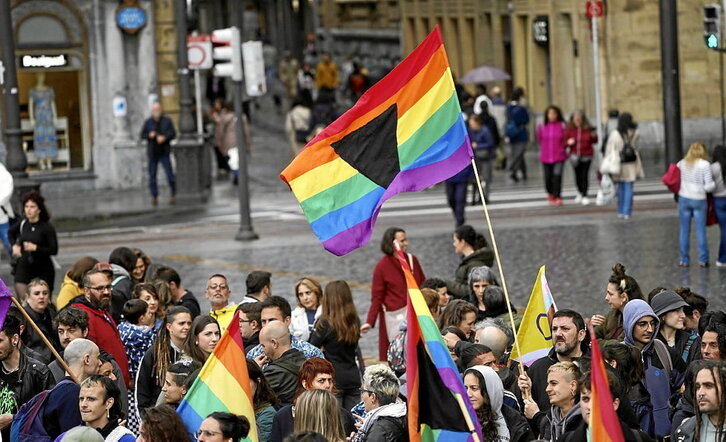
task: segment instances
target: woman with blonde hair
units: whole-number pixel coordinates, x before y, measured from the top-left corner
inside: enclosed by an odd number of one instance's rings
[[[322,288],[319,282],[311,278],[304,277],[296,282],[294,289],[298,304],[296,308],[292,311],[290,327],[292,335],[304,341],[308,341],[315,322],[320,316],[322,312]]]
[[[677,163],[681,176],[680,189],[678,193],[678,210],[680,221],[679,245],[680,249],[680,267],[689,267],[690,259],[690,241],[691,219],[694,220],[699,253],[699,266],[708,268],[709,262],[709,256],[706,232],[708,206],[707,199],[707,193],[713,191],[716,186],[712,175],[711,166],[708,160],[708,153],[704,143],[696,142],[690,146],[685,158]]]
[[[316,389],[304,391],[299,397],[296,402],[295,409],[294,426],[295,432],[308,431],[314,431],[323,435],[329,442],[341,442],[345,441],[344,431],[340,416],[340,408],[338,402],[333,394],[326,390]]]
[[[326,359],[332,363],[335,370],[335,384],[338,390],[336,394],[341,406],[346,409],[350,409],[359,402],[359,389],[361,385],[360,374],[356,360],[357,349],[360,336],[360,320],[353,301],[350,288],[345,281],[339,280],[330,282],[326,285],[322,301],[322,312],[310,337],[310,343],[323,351]]]
[[[525,396],[524,402],[525,406],[524,413],[529,420],[534,432],[539,434],[539,438],[554,441],[559,439],[565,432],[574,430],[577,426],[583,422],[579,402],[579,381],[581,374],[578,366],[572,362],[559,362],[551,365],[547,372],[547,392],[551,406],[549,410],[540,410],[536,402],[529,396]]]

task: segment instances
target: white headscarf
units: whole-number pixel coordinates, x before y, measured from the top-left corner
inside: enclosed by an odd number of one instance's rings
[[[499,376],[492,368],[481,365],[470,367],[467,372],[474,370],[481,374],[485,380],[486,394],[487,394],[497,428],[498,436],[498,441],[510,441],[510,433],[501,411],[503,404],[503,393],[504,389],[503,384]]]

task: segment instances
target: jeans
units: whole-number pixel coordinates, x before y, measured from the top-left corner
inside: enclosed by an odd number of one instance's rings
[[[718,219],[720,231],[720,238],[719,253],[718,262],[726,263],[726,197],[714,197],[714,208]]]
[[[149,184],[151,195],[154,197],[158,197],[157,173],[158,164],[161,163],[166,175],[172,196],[176,195],[176,182],[174,173],[172,168],[169,154],[157,155],[150,153],[148,156],[149,163],[148,161]]]
[[[682,263],[688,264],[690,260],[689,254],[690,244],[691,218],[694,219],[699,254],[699,263],[707,263],[709,259],[708,245],[706,234],[707,210],[707,200],[696,200],[685,198],[679,195],[678,208],[680,223],[679,245]]]
[[[575,181],[578,191],[583,197],[587,196],[589,180],[588,182],[589,171],[591,164],[591,159],[589,158],[585,159],[581,157],[576,165],[574,165]]]
[[[521,170],[523,179],[527,180],[527,175],[525,159],[524,155],[525,155],[526,148],[528,143],[526,142],[516,142],[511,144],[510,167],[510,171],[512,176],[516,177],[517,172]]]
[[[2,243],[9,255],[12,255],[12,249],[11,244],[9,240],[8,233],[10,225],[9,223],[2,223],[4,224],[0,224],[0,240],[2,240]]]
[[[619,215],[625,215],[629,216],[632,214],[633,192],[633,182],[618,182],[617,197],[617,209]]]
[[[557,198],[561,197],[563,166],[565,162],[558,162],[549,164],[543,163],[545,185],[547,193]]]
[[[468,185],[467,180],[460,183],[453,183],[447,182],[446,187],[447,201],[453,212],[456,222],[456,227],[463,225],[465,221],[465,212],[464,212],[466,201],[466,193]]]

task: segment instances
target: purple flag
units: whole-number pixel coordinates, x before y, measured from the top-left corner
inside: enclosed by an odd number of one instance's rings
[[[4,322],[8,312],[12,303],[13,293],[9,290],[4,281],[0,277],[0,330],[4,326]]]

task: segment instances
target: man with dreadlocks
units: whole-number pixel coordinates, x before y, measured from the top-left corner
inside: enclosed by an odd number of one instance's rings
[[[726,442],[726,430],[725,426],[726,414],[726,373],[726,363],[718,361],[695,362],[700,365],[695,369],[694,396],[694,401],[698,406],[698,411],[695,416],[685,420],[676,431],[676,442]]]

